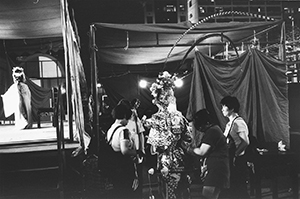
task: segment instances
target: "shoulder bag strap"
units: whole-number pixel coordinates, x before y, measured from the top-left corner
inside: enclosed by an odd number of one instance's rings
[[[228,132],[227,138],[231,138],[231,137],[230,133],[233,127],[234,121],[239,117],[241,116],[238,116],[234,118],[231,124],[230,128]]]
[[[118,129],[123,126],[120,125],[116,127],[113,132],[108,142],[109,145],[112,140],[113,136],[117,129]]]

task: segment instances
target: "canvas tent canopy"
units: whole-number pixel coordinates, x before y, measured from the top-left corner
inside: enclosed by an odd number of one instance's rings
[[[0,39],[26,39],[58,37],[62,37],[61,19],[60,6],[60,0],[47,1],[43,1],[19,0],[1,0],[0,5]]]
[[[265,21],[261,22],[251,22],[247,23],[241,22],[219,23],[205,23],[199,24],[193,29],[185,23],[179,24],[119,24],[93,23],[96,41],[96,45],[98,50],[97,54],[99,61],[112,64],[129,65],[156,64],[164,63],[168,57],[167,61],[170,62],[181,60],[191,45],[199,38],[212,33],[221,33],[227,36],[235,43],[239,43],[253,37],[253,34],[259,34],[267,31],[280,25],[283,21]],[[219,52],[224,47],[219,45],[213,45],[222,43],[222,38],[218,37],[212,37],[204,40],[200,43],[206,44],[197,46],[198,50],[207,54],[210,50],[212,56]],[[176,44],[169,57],[168,56],[169,53],[174,44]],[[188,33],[181,37],[188,29],[192,29]],[[190,59],[193,55],[192,53],[189,56]],[[211,44],[211,48],[207,47]],[[181,39],[177,42],[180,37]]]
[[[47,1],[13,0],[2,0],[0,3],[0,39],[2,44],[1,47],[1,55],[5,51],[8,53],[14,53],[18,55],[27,54],[32,54],[36,52],[46,52],[50,50],[57,51],[63,49],[62,27],[61,8],[60,0]]]

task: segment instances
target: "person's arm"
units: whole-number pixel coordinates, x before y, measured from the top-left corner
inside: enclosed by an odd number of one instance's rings
[[[143,116],[143,118],[141,120],[142,125],[148,129],[150,129],[151,128],[153,123],[152,118],[148,118],[148,119]]]
[[[136,155],[136,151],[133,143],[130,139],[129,137],[129,133],[128,129],[124,129],[122,133],[123,133],[123,137],[122,135],[120,141],[120,145],[121,153],[124,155],[134,156]]]
[[[152,155],[156,155],[157,154],[156,147],[152,145],[150,147],[150,154]]]
[[[193,151],[196,155],[203,156],[208,152],[211,146],[205,143],[202,143],[199,148],[194,148]]]
[[[237,147],[236,149],[235,156],[239,156],[243,151],[245,151],[250,142],[249,143],[249,139],[247,135],[246,136],[246,132],[242,131],[244,132],[241,132],[238,134],[240,138],[241,142]]]
[[[145,145],[144,147],[145,140],[143,132],[140,132],[142,133],[138,134],[140,142],[140,149],[145,155]]]

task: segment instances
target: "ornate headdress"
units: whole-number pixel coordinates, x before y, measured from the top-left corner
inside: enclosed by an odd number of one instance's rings
[[[153,83],[150,88],[151,94],[154,97],[153,102],[155,104],[159,104],[165,107],[175,100],[174,93],[173,89],[175,88],[175,84],[176,76],[174,75],[172,76],[169,72],[165,71],[164,72],[160,72],[157,79],[156,78],[156,82]]]
[[[14,68],[13,66],[12,73],[13,81],[16,82],[23,82],[25,81],[25,77],[24,70],[22,67],[16,66]]]

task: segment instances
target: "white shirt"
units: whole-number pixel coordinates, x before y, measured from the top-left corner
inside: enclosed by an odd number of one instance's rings
[[[246,123],[242,117],[239,117],[234,120],[235,119],[233,119],[227,123],[224,133],[224,136],[227,137],[229,133],[230,134],[234,141],[236,147],[238,147],[241,142],[241,139],[239,135],[241,133],[245,133],[245,136],[248,136],[249,134],[249,132],[248,127]],[[244,151],[239,155],[243,155],[245,153]],[[233,121],[233,125],[232,123]]]
[[[109,138],[110,139],[113,132],[118,126],[122,126],[118,128],[115,132],[112,139],[111,144],[112,148],[117,152],[121,151],[120,144],[121,141],[124,140],[124,133],[122,133],[126,127],[125,127],[120,124],[115,122],[115,124],[114,122],[108,131],[107,130],[107,134],[106,137],[109,142]]]

